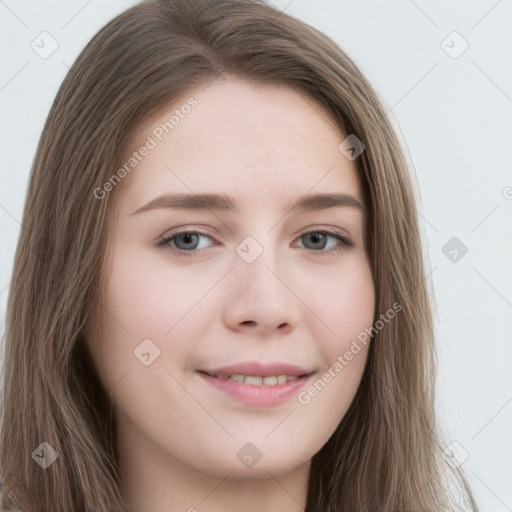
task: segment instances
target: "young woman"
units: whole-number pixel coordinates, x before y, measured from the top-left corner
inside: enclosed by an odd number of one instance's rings
[[[308,25],[258,0],[155,0],[132,7],[104,27],[84,49],[64,81],[44,127],[30,179],[10,290],[6,327],[0,458],[5,501],[23,511],[172,511],[269,510],[320,512],[474,511],[478,510],[461,469],[443,459],[444,444],[434,418],[434,351],[432,318],[415,207],[416,201],[402,149],[375,91],[352,61],[332,40]]]

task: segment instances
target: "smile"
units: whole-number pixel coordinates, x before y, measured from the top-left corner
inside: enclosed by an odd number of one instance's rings
[[[280,375],[260,376],[237,374],[228,375],[223,373],[211,375],[206,372],[204,372],[208,375],[226,380],[229,379],[239,382],[243,382],[246,384],[256,386],[273,386],[283,384],[289,381],[297,380],[300,377],[296,375]]]
[[[224,374],[212,375],[203,371],[196,372],[209,384],[224,394],[229,396],[246,405],[254,407],[266,407],[279,405],[295,397],[311,378],[313,373],[305,375],[270,375],[266,376],[235,374]]]

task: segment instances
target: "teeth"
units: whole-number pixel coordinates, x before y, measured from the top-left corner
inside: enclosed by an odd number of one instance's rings
[[[277,382],[278,384],[282,384],[286,382],[287,380],[287,379],[286,375],[279,375],[277,378]]]
[[[287,376],[289,375],[268,376],[264,377],[258,376],[245,376],[241,374],[236,374],[228,376],[229,379],[234,380],[238,382],[243,382],[246,384],[258,386],[266,385],[267,386],[272,386],[284,383],[288,381],[296,380],[299,377],[294,375]]]
[[[263,378],[259,376],[245,376],[244,381],[247,384],[255,385],[257,386],[261,386],[263,383]]]

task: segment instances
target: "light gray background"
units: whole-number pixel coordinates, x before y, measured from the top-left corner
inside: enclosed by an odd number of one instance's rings
[[[482,511],[512,511],[512,382],[511,375],[512,289],[512,246],[511,242],[512,198],[512,0],[458,1],[395,0],[386,2],[354,0],[274,0],[272,4],[326,32],[343,47],[375,86],[409,150],[422,200],[418,207],[423,232],[429,284],[435,292],[438,316],[437,337],[439,359],[438,408],[441,426],[469,477]],[[4,316],[15,248],[18,237],[28,176],[43,125],[56,93],[71,64],[88,41],[111,18],[137,2],[126,0],[76,0],[46,1],[0,0],[0,140],[1,148],[0,179],[0,330],[3,334]],[[31,48],[31,44],[43,46],[41,32],[46,31],[59,43],[55,52],[44,60]],[[443,247],[454,236],[469,249],[464,256],[459,249],[455,263],[443,253]],[[50,39],[45,40],[44,48],[49,49]],[[468,49],[459,55],[467,41]]]

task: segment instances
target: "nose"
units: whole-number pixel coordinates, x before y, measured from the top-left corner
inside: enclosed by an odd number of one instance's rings
[[[293,278],[290,268],[286,268],[269,249],[265,248],[261,254],[253,261],[249,263],[241,257],[236,256],[235,267],[229,274],[229,281],[225,283],[227,290],[227,298],[223,305],[222,317],[225,324],[230,330],[249,331],[267,338],[275,335],[275,331],[290,333],[299,323],[301,303],[296,290],[297,284],[293,282]]]

